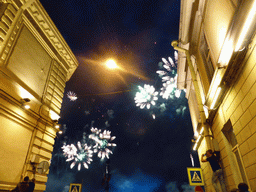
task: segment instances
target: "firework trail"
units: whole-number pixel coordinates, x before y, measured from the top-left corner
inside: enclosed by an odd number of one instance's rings
[[[194,166],[194,160],[192,154],[190,154],[191,161],[193,168]]]

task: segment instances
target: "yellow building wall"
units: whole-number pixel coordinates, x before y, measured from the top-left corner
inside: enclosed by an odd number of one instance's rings
[[[13,189],[25,176],[36,179],[35,192],[41,191],[45,191],[49,170],[45,173],[41,174],[33,171],[33,167],[30,162],[36,162],[35,166],[42,161],[50,162],[57,129],[53,126],[58,122],[51,117],[50,111],[54,111],[59,116],[66,81],[69,79],[78,65],[78,62],[68,46],[56,28],[38,0],[32,1],[25,1],[15,0],[4,3],[0,2],[0,137],[0,191]],[[24,109],[22,99],[29,98],[30,109]]]
[[[20,179],[20,176],[22,173],[23,166],[25,162],[27,153],[27,150],[29,147],[30,142],[32,134],[32,130],[28,128],[24,127],[18,123],[0,114],[1,115],[0,120],[1,127],[0,132],[1,138],[3,139],[0,139],[0,144],[1,148],[0,153],[1,158],[0,159],[0,181],[5,182],[14,182],[18,183]]]
[[[227,93],[217,111],[210,111],[211,115],[208,122],[211,122],[211,131],[214,137],[218,142],[221,154],[221,162],[224,172],[227,190],[229,191],[237,186],[242,181],[242,177],[235,159],[236,157],[232,151],[232,147],[227,138],[224,129],[230,119],[238,145],[238,151],[242,161],[242,168],[244,168],[247,180],[251,191],[256,191],[256,61],[256,49],[255,51],[256,38],[254,38],[242,63],[243,68],[239,73],[237,79],[232,81],[232,85],[226,85]],[[188,43],[191,47],[188,48],[191,56],[196,58],[196,63],[197,67],[195,67],[199,72],[205,93],[205,97],[209,96],[210,84],[208,84],[207,73],[202,59],[200,54],[200,35],[192,35],[199,31],[205,35],[211,58],[214,67],[218,66],[218,60],[227,34],[229,29],[234,29],[234,36],[240,26],[236,26],[236,28],[231,28],[235,13],[238,8],[240,2],[247,2],[236,0],[220,0],[196,1],[193,5],[191,2],[183,0],[181,6],[193,6],[195,11],[190,14],[185,12],[181,13],[183,20],[187,19],[191,22],[189,31],[190,39]],[[206,191],[215,191],[212,186],[212,171],[209,163],[201,163],[205,182],[205,187]],[[195,106],[195,102],[190,99],[194,99],[189,95],[188,99],[194,131],[199,126],[201,122],[196,116],[198,112]],[[198,148],[198,153],[199,157],[206,152],[206,144],[204,138]],[[189,83],[190,79],[187,75],[187,80],[185,76],[183,81],[186,81],[187,89],[192,89]],[[185,31],[188,26],[184,26],[184,22],[180,24],[180,33]],[[181,62],[183,69],[188,64]],[[211,103],[208,97],[205,104]],[[180,43],[181,45],[183,40],[181,37]]]
[[[256,62],[255,64],[256,58],[255,39],[254,39],[246,56],[244,62],[245,65],[238,78],[230,89],[218,111],[214,119],[212,127],[213,133],[218,140],[221,150],[221,154],[222,160],[224,167],[225,177],[228,182],[228,188],[231,189],[236,187],[239,180],[230,167],[232,166],[232,162],[228,157],[230,150],[227,149],[229,144],[225,141],[225,137],[221,130],[226,122],[230,119],[235,133],[246,174],[247,178],[248,178],[250,187],[252,191],[256,191]]]

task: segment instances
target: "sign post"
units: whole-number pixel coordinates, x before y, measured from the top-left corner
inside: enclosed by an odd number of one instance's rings
[[[188,174],[189,184],[192,186],[204,186],[204,181],[202,175],[202,169],[200,168],[188,167],[187,170]]]

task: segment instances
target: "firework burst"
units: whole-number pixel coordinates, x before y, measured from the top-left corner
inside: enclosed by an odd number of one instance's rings
[[[174,99],[175,97],[178,98],[180,97],[181,91],[177,89],[177,74],[173,79],[171,76],[170,80],[169,80],[164,83],[163,82],[163,87],[159,90],[161,90],[160,92],[160,96],[161,96],[165,99],[170,99],[168,98]]]
[[[156,100],[158,100],[158,92],[156,92],[154,87],[147,84],[145,84],[144,87],[138,86],[139,90],[139,92],[137,92],[134,99],[136,104],[136,106],[138,106],[142,109],[146,107],[148,108],[146,109],[150,109],[151,105],[155,105],[156,104]]]
[[[178,55],[176,51],[174,53],[175,58],[175,62],[171,57],[168,57],[169,62],[164,58],[162,58],[162,60],[164,64],[163,63],[162,67],[164,69],[156,71],[156,73],[158,73],[162,80],[162,82],[170,81],[170,80],[176,76],[176,69],[177,67]]]
[[[158,73],[160,78],[162,79],[163,85],[161,89],[160,94],[164,99],[174,99],[175,97],[178,98],[180,97],[181,91],[177,89],[177,77],[176,68],[178,57],[178,56],[177,52],[174,52],[175,62],[173,61],[171,57],[168,57],[169,62],[164,58],[162,58],[163,63],[164,63],[162,67],[164,69],[156,71],[156,73]]]
[[[74,101],[78,99],[77,95],[75,95],[77,94],[71,91],[70,90],[67,94],[67,97],[72,101]]]
[[[176,107],[176,113],[183,115],[186,108],[185,106],[179,106],[179,104],[182,100],[181,95],[182,91],[177,89],[177,68],[178,58],[178,54],[175,50],[174,55],[174,60],[170,57],[166,58],[162,58],[162,62],[158,63],[159,68],[156,72],[161,80],[161,84],[156,82],[155,84],[157,88],[157,90],[152,86],[144,84],[144,87],[139,86],[139,90],[136,94],[134,99],[137,106],[142,109],[147,108],[154,119],[159,115],[158,111],[162,113],[167,110],[166,107],[171,104]],[[180,98],[179,102],[176,102],[178,98]]]
[[[64,156],[68,159],[65,160],[68,162],[72,161],[71,165],[70,166],[71,170],[77,163],[78,165],[78,170],[80,170],[82,165],[87,169],[89,168],[88,165],[89,164],[92,162],[93,150],[92,152],[91,147],[88,147],[87,144],[83,144],[83,145],[79,142],[77,142],[77,147],[73,144],[68,145],[64,145],[62,148]]]
[[[106,156],[109,160],[109,154],[113,154],[113,152],[108,148],[106,147],[113,147],[117,145],[114,143],[109,143],[112,141],[117,137],[113,136],[111,138],[111,131],[105,130],[104,129],[103,133],[101,129],[93,128],[92,126],[91,130],[92,134],[89,135],[89,138],[95,141],[95,145],[93,146],[94,152],[98,154],[98,157],[102,159],[103,160]]]

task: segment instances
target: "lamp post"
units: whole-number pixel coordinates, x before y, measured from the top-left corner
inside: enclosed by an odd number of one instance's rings
[[[110,160],[109,158],[106,162],[105,172],[104,173],[104,177],[102,181],[102,186],[105,186],[105,191],[108,192],[109,190],[109,182],[111,178],[110,164]]]

